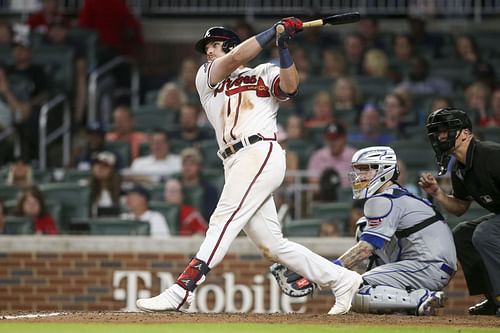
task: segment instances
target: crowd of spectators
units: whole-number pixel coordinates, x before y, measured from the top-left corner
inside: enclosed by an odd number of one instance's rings
[[[125,216],[150,222],[153,235],[204,233],[223,183],[222,164],[216,157],[214,134],[200,106],[194,83],[195,76],[202,59],[187,57],[175,67],[179,69],[156,90],[148,92],[143,99],[153,117],[162,115],[171,122],[142,123],[137,111],[127,104],[114,104],[110,123],[87,122],[87,78],[91,63],[85,45],[69,36],[69,31],[78,27],[95,30],[98,36],[97,64],[101,64],[117,55],[137,56],[143,41],[140,23],[121,0],[100,1],[86,0],[77,19],[73,20],[60,11],[58,0],[44,0],[42,9],[29,17],[25,23],[31,28],[31,36],[20,33],[8,22],[0,22],[0,46],[11,50],[12,61],[0,67],[0,128],[5,129],[13,126],[22,137],[20,157],[11,158],[6,170],[5,184],[27,188],[39,183],[32,168],[36,168],[39,108],[54,92],[49,73],[33,61],[37,55],[35,46],[62,46],[72,50],[74,83],[69,94],[72,100],[73,148],[70,164],[61,167],[82,172],[89,188],[88,216],[97,217],[108,208],[129,212]],[[430,110],[448,106],[462,107],[475,121],[475,128],[496,127],[500,125],[500,89],[497,85],[495,69],[499,70],[498,49],[479,47],[474,35],[428,32],[422,18],[408,19],[408,33],[381,31],[377,18],[365,16],[352,32],[341,34],[325,29],[306,29],[292,45],[292,53],[301,78],[299,93],[294,99],[282,103],[278,114],[280,143],[287,149],[287,166],[289,171],[307,170],[306,175],[292,172],[286,177],[279,202],[294,207],[303,193],[297,185],[312,195],[305,204],[315,201],[339,201],[346,199],[332,192],[349,190],[347,175],[354,150],[370,145],[395,145],[406,142],[426,147],[423,123]],[[163,202],[180,207],[178,229],[170,231],[168,222],[147,207],[150,200]],[[403,158],[401,168],[407,170],[406,184],[415,192],[416,169]],[[323,234],[350,233],[351,228],[346,220],[341,229],[326,225],[321,228]],[[234,28],[244,39],[253,34],[253,26],[239,21]],[[29,213],[34,219],[48,221],[41,198],[38,211]],[[54,234],[60,231],[57,227],[38,227],[48,222],[37,222],[35,231]],[[274,55],[271,47],[263,56],[271,60]],[[165,196],[153,197],[160,186]],[[40,198],[33,190],[27,199]],[[20,205],[15,211],[21,215]]]

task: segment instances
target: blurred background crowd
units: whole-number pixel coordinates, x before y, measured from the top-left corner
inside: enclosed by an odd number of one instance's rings
[[[0,7],[0,233],[83,234],[141,234],[157,236],[204,234],[224,183],[222,164],[218,157],[214,133],[200,105],[194,81],[198,68],[206,60],[194,51],[194,43],[210,25],[225,25],[238,33],[243,40],[262,30],[264,24],[247,10],[230,18],[216,13],[226,1],[209,1],[204,9],[186,4],[180,12],[176,2],[126,1],[122,0],[40,1],[3,1]],[[495,25],[496,15],[477,17],[477,11],[467,12],[469,1],[463,1],[465,10],[458,13],[435,6],[432,1],[402,1],[395,15],[383,1],[367,1],[360,23],[338,28],[306,29],[291,43],[292,54],[301,78],[298,96],[281,104],[278,114],[278,139],[287,151],[287,177],[275,197],[285,236],[345,236],[354,234],[355,222],[362,212],[363,203],[353,201],[347,174],[352,156],[357,149],[373,145],[390,145],[400,159],[400,183],[414,193],[420,193],[416,181],[421,172],[435,170],[434,157],[426,136],[425,118],[433,110],[449,106],[464,109],[474,121],[474,133],[480,139],[500,141],[500,88],[497,77],[500,70],[500,46]],[[143,26],[162,20],[179,19],[179,15],[200,27],[196,37],[186,42],[174,37],[185,33],[181,30],[154,31],[172,37],[160,43],[146,33]],[[290,4],[289,12],[268,14],[262,21],[272,22],[291,14],[306,20],[331,13],[319,6],[294,13]],[[275,48],[269,47],[255,59],[255,64],[276,59]],[[479,9],[500,11],[498,1],[482,1]],[[192,13],[202,9],[214,11],[198,17]],[[336,1],[324,1],[340,11],[352,8],[334,7]],[[439,181],[449,188],[449,178],[445,176]],[[463,28],[453,31],[457,19]],[[477,206],[469,214],[482,214]]]

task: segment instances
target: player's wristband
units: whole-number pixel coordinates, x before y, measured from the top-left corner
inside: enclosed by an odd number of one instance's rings
[[[286,48],[278,48],[279,52],[280,63],[280,67],[285,69],[288,68],[293,65],[293,59],[288,49]]]
[[[267,43],[271,40],[272,40],[275,34],[275,32],[274,27],[269,28],[269,29],[262,32],[255,36],[256,39],[262,48],[264,48]]]
[[[333,263],[339,266],[343,267],[343,262],[339,259],[335,259],[337,260],[332,261]]]

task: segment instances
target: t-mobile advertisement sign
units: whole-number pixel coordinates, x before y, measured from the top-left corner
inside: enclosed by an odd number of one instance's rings
[[[213,313],[224,312],[260,313],[295,312],[302,313],[306,311],[306,297],[292,298],[281,293],[279,287],[271,274],[263,275],[254,275],[252,285],[236,284],[234,273],[223,273],[223,285],[204,283],[196,289],[194,302],[190,306],[189,311],[196,312],[209,312]],[[113,277],[113,299],[119,301],[125,301],[124,311],[138,311],[135,302],[138,298],[146,298],[157,295],[151,291],[153,278],[158,278],[160,282],[160,287],[162,291],[174,283],[175,279],[172,273],[167,272],[157,273],[154,277],[150,271],[115,271]],[[269,295],[265,296],[265,287],[267,283]],[[144,285],[146,289],[138,289],[139,284]],[[208,300],[209,296],[213,300],[209,307]],[[123,283],[125,287],[120,287]]]

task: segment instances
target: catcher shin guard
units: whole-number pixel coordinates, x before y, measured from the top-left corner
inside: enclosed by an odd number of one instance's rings
[[[433,310],[426,313],[421,312],[422,305],[430,303],[434,307],[444,307],[444,297],[442,302],[430,302],[427,300],[435,299],[434,295],[443,292],[432,292],[426,289],[419,289],[408,292],[405,290],[387,286],[363,286],[354,297],[352,305],[352,310],[356,312],[363,313],[385,314],[390,313],[403,313],[419,315],[434,314]]]
[[[203,282],[205,278],[205,276],[210,270],[207,264],[203,261],[196,258],[193,258],[186,268],[182,274],[180,274],[176,282],[178,284],[183,288],[188,291],[193,292],[197,285]]]

